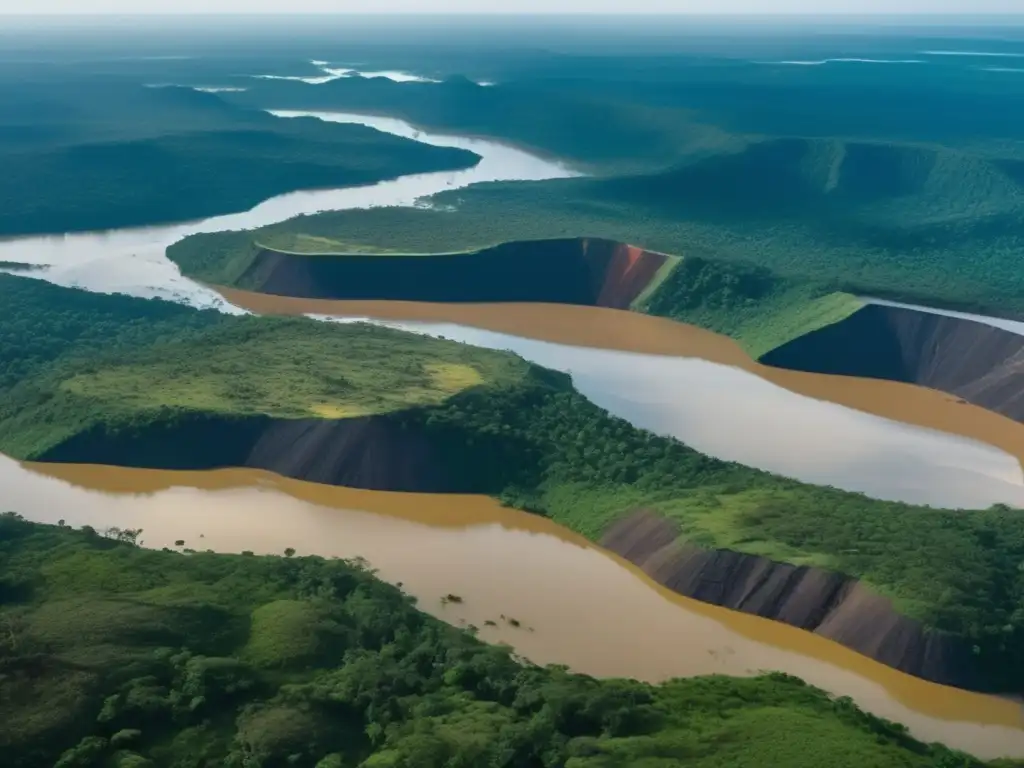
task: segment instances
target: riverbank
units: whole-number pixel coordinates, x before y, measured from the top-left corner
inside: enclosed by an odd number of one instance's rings
[[[1024,524],[1014,511],[1000,507],[968,513],[878,501],[858,495],[803,484],[705,456],[676,441],[641,430],[593,405],[572,388],[567,376],[527,365],[513,356],[380,328],[265,318],[234,318],[151,302],[70,291],[25,278],[9,277],[2,281],[35,298],[39,313],[17,311],[32,333],[12,329],[3,353],[16,367],[3,401],[3,449],[18,457],[201,470],[233,464],[273,469],[301,479],[366,484],[381,489],[480,492],[550,517],[595,541],[631,511],[644,506],[671,520],[683,539],[708,550],[724,550],[847,576],[868,588],[891,617],[885,636],[902,637],[908,630],[950,639],[942,657],[916,651],[894,655],[879,649],[878,638],[850,640],[853,647],[920,676],[965,687],[1015,691],[1023,671],[1014,652],[1016,591],[992,589],[1024,578],[1016,566],[1024,556]],[[393,339],[422,350],[455,350],[471,366],[486,358],[519,374],[468,380],[442,400],[381,412],[372,419],[298,415],[259,387],[273,380],[266,357],[241,355],[241,369],[225,369],[230,407],[197,403],[168,408],[157,401],[140,403],[100,385],[119,367],[149,370],[140,361],[167,360],[160,382],[172,382],[197,359],[206,371],[220,368],[219,350],[237,356],[235,345],[204,344],[235,326],[257,350],[283,324],[294,324],[295,334],[327,339],[366,335],[384,351]],[[49,363],[37,358],[41,338],[59,321],[64,346]],[[376,389],[372,380],[335,382],[345,402]],[[833,605],[824,601],[797,623],[814,630]],[[266,355],[276,348],[290,371],[295,365],[289,343],[266,347]],[[421,462],[415,468],[392,461],[396,450]],[[403,376],[404,358],[388,355],[385,362]],[[378,461],[402,470],[382,475],[372,469]],[[323,453],[325,435],[346,436]],[[62,313],[48,313],[49,301],[62,306]],[[79,302],[80,323],[71,308]]]
[[[560,178],[577,174],[566,167],[499,143],[418,132],[400,121],[338,113],[316,115],[321,123],[339,123],[348,128],[375,128],[394,137],[414,136],[417,144],[462,151],[481,158],[467,170],[417,173],[367,186],[295,192],[264,200],[250,210],[193,222],[99,232],[68,233],[0,240],[0,261],[37,267],[37,276],[52,283],[106,293],[121,293],[133,296],[162,298],[202,308],[209,307],[232,311],[217,295],[183,276],[177,266],[166,258],[165,249],[183,238],[200,233],[245,230],[324,211],[381,206],[415,206],[420,199],[443,190],[456,190],[472,184],[501,180]],[[291,113],[288,118],[261,116],[284,127],[312,114]]]
[[[946,748],[917,743],[898,726],[861,712],[848,700],[835,701],[794,678],[775,674],[746,680],[717,677],[673,681],[657,687],[629,681],[602,681],[522,664],[506,650],[491,648],[415,610],[406,597],[349,561],[146,551],[129,543],[139,535],[131,531],[102,536],[91,529],[75,531],[0,517],[0,558],[14,569],[1,614],[14,641],[4,654],[8,680],[18,694],[17,705],[4,712],[0,740],[13,768],[96,759],[235,762],[255,753],[263,760],[362,761],[374,755],[422,757],[426,728],[435,752],[472,760],[491,758],[495,726],[516,736],[516,751],[527,759],[555,755],[565,761],[585,743],[588,756],[674,754],[684,739],[686,757],[713,764],[725,755],[731,761],[769,757],[794,766],[818,766],[825,755],[832,765],[937,766],[957,757]],[[803,735],[799,751],[771,738],[781,718]],[[404,683],[397,707],[392,687],[380,685],[381,672]],[[388,712],[386,741],[368,737],[384,712]],[[526,721],[550,720],[552,729],[525,729]],[[961,755],[966,766],[981,768],[981,762]],[[552,713],[552,698],[570,703]],[[429,714],[443,704],[444,717]],[[336,691],[325,699],[324,685]]]
[[[217,234],[189,238],[168,248],[168,256],[191,278],[275,296],[311,299],[446,302],[543,302],[628,309],[690,323],[734,337],[756,360],[777,368],[920,384],[1017,420],[1024,419],[1024,402],[1017,395],[1023,380],[1017,358],[1024,355],[1024,335],[966,318],[883,304],[874,304],[821,284],[804,283],[752,268],[745,269],[693,257],[671,256],[612,241],[588,238],[522,241],[464,253],[428,254],[279,251],[264,244],[267,240],[293,248],[345,244],[296,235],[294,222],[264,231]]]
[[[431,326],[451,324],[562,345],[679,358],[695,358],[740,369],[789,391],[900,422],[960,436],[998,447],[1024,464],[1024,426],[1014,420],[931,388],[902,382],[790,370],[756,362],[739,343],[728,336],[673,320],[637,312],[578,305],[508,302],[496,303],[302,299],[212,285],[230,304],[258,314],[356,318]]]
[[[437,147],[355,125],[338,125],[315,119],[283,120],[261,111],[231,105],[217,95],[180,87],[149,88],[83,78],[80,82],[5,90],[8,116],[0,119],[1,129],[14,120],[18,130],[36,136],[30,144],[0,142],[0,152],[6,172],[0,183],[0,199],[6,200],[0,215],[0,237],[58,232],[80,232],[152,225],[244,211],[271,197],[298,190],[367,185],[414,174],[462,170],[477,164],[481,157],[463,149]],[[74,122],[54,121],[54,114],[78,116]]]
[[[937,685],[899,672],[819,636],[777,622],[687,599],[655,583],[640,569],[548,519],[504,507],[485,496],[391,493],[305,483],[258,471],[168,472],[91,465],[19,464],[0,457],[0,477],[8,491],[7,504],[34,520],[97,528],[142,529],[145,547],[278,554],[290,546],[300,555],[365,559],[378,577],[402,587],[424,611],[457,627],[477,626],[482,641],[509,644],[515,653],[539,664],[564,664],[574,671],[599,677],[625,677],[656,683],[676,677],[709,674],[747,676],[771,669],[796,675],[836,696],[850,696],[861,709],[907,726],[917,739],[940,742],[985,757],[1024,754],[1024,731],[1019,707],[1014,702]],[[609,607],[614,607],[616,621],[607,621]],[[500,617],[515,618],[518,628]],[[445,600],[452,593],[462,601]]]

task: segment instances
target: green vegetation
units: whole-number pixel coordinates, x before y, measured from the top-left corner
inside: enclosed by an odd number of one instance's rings
[[[679,442],[640,430],[598,408],[558,379],[533,377],[515,388],[484,388],[464,393],[435,408],[399,415],[454,442],[472,440],[478,447],[464,472],[492,479],[491,490],[509,504],[543,514],[595,540],[624,512],[641,507],[654,509],[677,523],[684,537],[701,546],[763,555],[777,561],[819,566],[853,576],[893,600],[897,610],[932,627],[966,639],[974,646],[977,684],[1001,690],[1016,690],[1024,681],[1024,666],[1019,651],[1024,635],[1024,515],[1001,505],[968,513],[870,499],[860,494],[807,485],[702,455]],[[500,438],[499,450],[486,451],[487,437]]]
[[[7,768],[144,768],[198,768],[212,765],[242,768],[380,768],[523,767],[608,768],[686,764],[701,767],[782,765],[792,768],[981,768],[982,763],[966,755],[912,740],[902,727],[859,711],[848,698],[833,699],[793,677],[777,674],[748,679],[713,677],[677,680],[656,686],[625,680],[596,680],[555,667],[539,669],[416,610],[411,600],[355,563],[309,557],[288,558],[148,551],[133,545],[140,532],[77,530],[31,524],[11,514],[0,516],[0,744]]]
[[[287,250],[317,242],[353,246],[365,251],[443,252],[478,248],[515,240],[587,236],[619,240],[669,253],[768,269],[782,279],[828,285],[829,289],[1011,316],[1024,316],[1024,284],[1016,261],[1024,242],[1024,164],[1017,149],[1003,154],[905,141],[900,143],[831,138],[745,136],[741,139],[692,147],[675,139],[664,140],[678,154],[654,149],[651,157],[618,158],[594,177],[480,185],[435,195],[432,210],[391,209],[339,212],[303,217],[259,230],[252,239]],[[243,261],[244,240],[236,235],[237,246],[223,246],[233,257],[217,256],[223,244],[213,235],[168,251],[186,269],[231,283]],[[652,130],[661,123],[648,121],[641,110],[638,119]],[[475,121],[465,116],[465,130],[474,131]],[[623,146],[610,139],[600,139],[600,146]],[[631,147],[659,147],[658,143],[635,142]],[[574,101],[567,99],[562,106],[572,114]],[[601,108],[620,114],[611,102]],[[572,123],[564,114],[559,125]],[[247,98],[264,98],[256,91]]]
[[[634,105],[622,93],[610,100],[607,94],[569,92],[549,89],[534,83],[482,87],[458,75],[440,83],[399,83],[383,78],[345,78],[312,89],[289,81],[259,81],[246,91],[225,97],[235,103],[272,109],[322,109],[394,116],[422,127],[504,139],[546,155],[560,157],[591,172],[623,172],[662,167],[687,156],[731,149],[744,144],[743,139],[696,119],[685,110],[654,105]]]
[[[1018,652],[1024,633],[1024,515],[1003,507],[966,513],[873,500],[862,495],[807,485],[704,456],[675,440],[655,436],[609,415],[574,391],[567,377],[528,365],[514,356],[380,328],[251,317],[235,318],[151,301],[94,295],[11,276],[0,278],[0,289],[21,325],[8,323],[0,340],[0,359],[10,361],[0,384],[0,451],[28,459],[92,426],[165,424],[190,415],[273,412],[281,418],[317,415],[311,408],[332,396],[346,406],[392,412],[389,417],[428,436],[469,487],[546,516],[597,540],[612,521],[636,507],[653,508],[678,523],[683,536],[699,545],[767,556],[778,561],[821,566],[855,577],[892,599],[900,612],[976,645],[974,677],[980,686],[1005,690],[1024,685],[1024,664]],[[291,366],[304,373],[302,384],[290,375]],[[277,364],[274,349],[288,365]]]
[[[855,296],[835,289],[828,283],[781,277],[764,268],[730,264],[691,255],[673,259],[633,304],[635,310],[690,323],[731,336],[741,342],[754,358],[798,336],[844,318],[863,305]],[[173,245],[167,252],[187,273],[213,284],[231,285],[250,290],[261,290],[260,269],[252,269],[261,244],[278,250],[283,240],[294,247],[311,242],[322,243],[326,238],[310,235],[296,235],[291,228],[321,225],[320,217],[306,217],[255,231],[193,236]],[[476,271],[461,266],[458,281],[449,274],[454,265],[437,260],[434,281],[449,287],[465,283],[468,300],[487,300],[498,287],[512,284],[508,272],[517,269],[506,264],[489,267],[480,255]],[[552,301],[559,289],[551,283],[562,276],[540,243],[532,249],[528,242],[521,245],[519,255],[509,252],[508,258],[517,259],[526,273],[521,282],[536,285],[537,300]],[[367,296],[407,299],[407,294],[393,295],[386,286],[373,294],[374,277],[366,270],[359,271],[356,254],[311,254],[296,248],[295,253],[336,261],[339,266],[349,258],[349,272],[325,270],[321,287],[328,291],[333,284],[349,284],[356,278]],[[538,283],[531,267],[546,260],[548,267]],[[417,283],[421,298],[431,299],[428,282]],[[397,256],[398,250],[375,253],[371,250],[360,255]],[[402,271],[403,263],[388,264],[388,270]],[[430,255],[416,255],[428,262]]]
[[[761,268],[744,269],[695,257],[683,257],[645,299],[641,297],[634,308],[650,314],[668,317],[729,335],[739,341],[755,359],[770,350],[794,338],[843,319],[864,304],[852,294],[828,290],[825,286],[780,278]]]
[[[362,185],[406,174],[469,167],[478,159],[471,152],[429,146],[357,126],[326,123],[315,119],[279,119],[263,112],[226,104],[217,95],[174,87],[150,88],[87,78],[74,82],[23,85],[0,81],[0,96],[6,101],[0,112],[0,162],[5,170],[0,183],[0,235],[59,232],[143,225],[245,210],[270,197],[296,189]]]
[[[0,275],[0,300],[10,313],[10,319],[0,326],[0,436],[0,450],[26,459],[39,455],[62,440],[95,424],[140,424],[178,412],[340,418],[437,403],[466,388],[521,378],[529,368],[524,361],[506,354],[364,324],[334,324],[310,320],[226,316],[214,311],[200,312],[164,302],[92,295],[17,277]]]

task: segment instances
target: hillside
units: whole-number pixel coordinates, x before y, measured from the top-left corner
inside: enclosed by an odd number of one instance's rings
[[[467,387],[512,382],[526,375],[528,364],[509,355],[362,324],[333,324],[304,320],[227,316],[214,311],[198,312],[157,301],[95,296],[5,274],[0,277],[0,294],[15,320],[0,327],[0,387],[6,393],[0,411],[0,450],[25,458],[38,457],[72,435],[95,425],[138,425],[191,412],[284,419],[352,417],[383,413],[417,405],[437,404]]]
[[[430,65],[443,51],[391,51],[387,57],[417,72],[426,69],[447,82],[397,84],[382,78],[348,78],[320,85],[277,80],[246,83],[248,91],[229,96],[239,103],[274,108],[363,111],[400,117],[425,126],[483,134],[581,160],[603,163],[613,160],[666,162],[696,136],[733,142],[737,136],[833,138],[888,142],[925,142],[990,154],[1008,149],[1019,157],[1024,146],[1024,90],[1017,77],[1001,77],[936,57],[921,66],[865,66],[854,61],[830,66],[789,66],[778,60],[793,56],[792,45],[829,46],[821,41],[790,40],[771,54],[758,48],[763,40],[749,40],[753,49],[738,54],[739,40],[730,39],[716,57],[707,51],[653,50],[654,40],[633,51],[616,47],[620,40],[604,40],[589,51],[492,51],[486,56],[451,53],[453,61]],[[481,88],[459,76],[490,65],[502,69],[479,75],[498,84]],[[648,144],[613,145],[643,135]],[[811,61],[837,55],[818,52],[807,56]],[[378,57],[381,52],[365,50],[363,57]],[[879,58],[907,58],[904,52]],[[517,53],[521,61],[501,60]],[[579,142],[568,140],[575,130]]]
[[[1017,268],[1017,254],[1024,245],[1024,173],[1019,160],[987,158],[953,149],[831,140],[777,139],[749,143],[743,150],[690,159],[669,169],[643,174],[480,185],[434,196],[434,210],[390,208],[318,214],[263,228],[248,240],[291,251],[302,238],[308,238],[307,250],[358,252],[381,250],[414,253],[473,250],[513,240],[579,237],[606,238],[661,252],[769,269],[780,277],[823,285],[833,290],[1012,316],[1024,316],[1024,284]],[[173,246],[168,254],[195,275],[224,285],[238,279],[225,254],[243,248],[244,235],[202,236],[192,245]]]
[[[810,486],[704,456],[676,441],[646,433],[596,407],[572,388],[567,377],[528,365],[513,356],[378,328],[252,317],[232,318],[151,301],[88,294],[11,276],[0,283],[18,301],[25,328],[13,328],[3,343],[3,359],[14,361],[1,391],[0,448],[18,458],[183,469],[247,465],[302,479],[376,489],[485,493],[555,520],[598,541],[640,508],[654,510],[681,543],[709,552],[724,551],[776,574],[735,604],[728,593],[706,589],[719,578],[714,569],[689,571],[688,581],[673,581],[671,571],[653,574],[678,591],[819,632],[883,662],[921,677],[972,688],[1018,691],[1024,680],[1019,654],[1024,518],[1004,507],[966,513],[877,501],[860,495]],[[792,567],[831,587],[820,592],[793,591]],[[325,351],[341,362],[324,369]],[[306,355],[307,364],[295,366],[296,348]],[[345,418],[347,408],[361,408],[364,415]],[[867,636],[855,628],[870,625],[880,630]],[[291,378],[293,365],[305,381]],[[203,386],[177,386],[188,379]]]
[[[697,121],[684,111],[631,104],[628,99],[611,101],[605,96],[556,92],[530,84],[483,87],[463,77],[455,76],[439,83],[398,83],[383,77],[349,77],[317,85],[291,81],[263,80],[250,84],[245,92],[228,94],[225,98],[234,103],[267,109],[327,110],[393,116],[425,128],[500,139],[546,155],[554,155],[586,170],[603,173],[658,168],[675,162],[682,157],[742,145],[744,140]]]
[[[775,348],[764,356],[763,361],[769,365],[821,373],[868,377],[915,383],[955,395],[964,401],[976,404],[1019,421],[1024,420],[1021,383],[1024,372],[1024,336],[983,323],[889,306],[868,305],[838,321],[824,326]]]
[[[748,679],[712,677],[677,680],[658,686],[623,680],[599,681],[559,669],[534,667],[416,610],[410,599],[353,563],[309,557],[289,558],[142,550],[133,543],[141,533],[35,526],[9,514],[0,516],[0,620],[5,629],[0,658],[6,684],[0,703],[0,745],[8,767],[111,765],[124,766],[375,766],[529,766],[547,764],[594,768],[683,759],[694,766],[753,765],[765,760],[795,768],[820,766],[898,768],[982,767],[980,760],[912,740],[901,727],[861,712],[847,699],[834,700],[794,678],[777,674]]]
[[[600,238],[569,238],[508,242],[491,247],[446,254],[412,254],[387,251],[346,252],[347,243],[308,233],[325,231],[318,217],[302,217],[291,222],[254,231],[192,236],[169,247],[168,256],[189,276],[210,283],[276,295],[318,299],[372,299],[449,302],[552,302],[630,309],[687,322],[735,337],[753,357],[847,315],[862,305],[854,296],[831,289],[828,284],[780,277],[766,269],[725,264],[694,256],[676,257]],[[331,252],[309,252],[313,249],[335,248]]]
[[[24,90],[0,79],[0,95],[7,99],[0,109],[0,159],[5,171],[0,182],[0,236],[101,229],[190,219],[248,209],[267,198],[297,189],[367,184],[411,173],[456,169],[473,165],[478,158],[467,151],[429,146],[352,125],[325,124],[317,120],[281,120],[263,112],[229,105],[214,95],[176,87],[151,88],[89,80]]]

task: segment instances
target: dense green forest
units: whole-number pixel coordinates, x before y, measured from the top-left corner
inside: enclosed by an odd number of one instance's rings
[[[283,120],[256,110],[226,104],[216,95],[181,87],[156,87],[84,77],[68,82],[12,82],[0,76],[0,159],[5,170],[0,183],[0,236],[99,229],[174,221],[245,210],[274,195],[298,189],[362,185],[406,174],[469,167],[478,160],[471,152],[429,146],[353,125],[330,124],[314,119]]]
[[[481,186],[436,195],[434,205],[458,215],[433,217],[409,211],[359,211],[321,226],[306,219],[292,229],[350,243],[423,252],[482,246],[515,239],[574,236],[607,237],[665,251],[766,266],[784,276],[839,282],[842,290],[1024,316],[1024,292],[1015,257],[1024,245],[1024,89],[996,85],[945,66],[909,68],[887,81],[869,68],[771,67],[739,64],[695,67],[688,58],[611,57],[540,65],[540,71],[488,88],[457,77],[438,83],[396,83],[383,78],[347,78],[315,86],[288,81],[264,81],[228,98],[238,103],[268,107],[338,109],[398,116],[424,126],[500,138],[572,161],[597,177]]]
[[[943,66],[901,68],[897,76],[885,68],[860,67],[833,68],[770,66],[762,63],[707,59],[683,55],[595,52],[588,56],[538,57],[529,68],[520,66],[495,86],[482,87],[456,73],[436,83],[396,83],[384,78],[346,78],[315,86],[293,81],[263,80],[227,97],[236,103],[277,109],[329,109],[395,116],[425,127],[491,136],[564,157],[604,172],[668,165],[679,159],[743,146],[745,136],[805,137],[893,142],[921,142],[968,149],[983,155],[1023,156],[1024,89],[1006,78],[1001,82]]]
[[[23,457],[38,456],[58,442],[96,423],[131,423],[177,410],[248,415],[265,414],[283,418],[317,417],[338,418],[385,412],[415,405],[436,404],[467,387],[516,381],[529,369],[524,360],[508,354],[370,325],[326,323],[311,320],[224,315],[216,311],[198,311],[165,302],[91,294],[21,277],[0,275],[0,301],[10,314],[0,328],[0,450]]]
[[[387,208],[332,212],[300,217],[253,231],[248,238],[242,233],[198,235],[171,246],[167,254],[189,274],[223,284],[232,284],[254,253],[252,242],[287,248],[299,236],[328,239],[356,251],[445,252],[485,247],[506,241],[586,236],[606,238],[674,254],[739,265],[740,269],[765,268],[782,278],[840,291],[1013,317],[1024,317],[1024,283],[1017,268],[1017,255],[1024,244],[1024,213],[1017,181],[1000,183],[1006,196],[988,198],[981,181],[976,202],[988,212],[969,213],[972,202],[943,216],[941,206],[928,209],[928,194],[913,203],[881,194],[868,204],[830,202],[813,217],[795,209],[771,214],[773,175],[759,177],[765,213],[759,213],[761,203],[740,205],[726,186],[719,189],[720,210],[711,211],[712,192],[701,206],[687,206],[686,181],[689,171],[629,179],[572,179],[480,185],[434,196],[435,209]],[[712,175],[720,159],[711,159],[700,173]]]
[[[430,254],[398,255],[396,248],[378,253],[361,243],[335,240],[309,232],[323,232],[332,226],[326,217],[314,216],[250,231],[196,235],[173,244],[167,253],[188,275],[208,283],[261,291],[264,275],[256,260],[267,255],[263,246],[296,256],[295,272],[306,276],[329,297],[337,286],[341,297],[391,299],[493,301],[511,293],[523,301],[586,303],[593,300],[578,289],[574,258],[564,240],[514,242],[515,247],[497,249],[484,255],[437,255],[432,269]],[[633,302],[632,309],[697,325],[735,338],[756,358],[789,340],[844,318],[864,304],[853,295],[837,290],[834,282],[784,277],[762,267],[734,264],[691,255],[671,260],[651,285]],[[386,242],[403,242],[393,232]],[[419,221],[432,222],[428,212]]]
[[[398,83],[385,78],[346,78],[315,86],[289,81],[261,80],[242,93],[225,95],[233,103],[276,109],[324,109],[394,116],[424,127],[501,138],[540,153],[563,158],[587,170],[605,173],[664,167],[689,155],[726,150],[743,143],[738,137],[697,122],[681,110],[637,106],[594,93],[578,96],[529,84],[486,87],[456,75],[440,83]]]
[[[1024,516],[1000,506],[968,513],[879,501],[861,495],[808,485],[707,457],[676,441],[639,430],[590,403],[570,386],[569,378],[529,366],[508,353],[482,350],[379,328],[318,325],[312,321],[227,317],[154,301],[96,295],[8,275],[0,283],[19,321],[1,338],[0,359],[11,361],[0,394],[0,448],[21,459],[37,456],[48,447],[94,425],[129,423],[138,429],[191,414],[278,413],[283,418],[315,414],[279,400],[294,383],[278,362],[294,363],[293,347],[306,334],[311,344],[334,344],[337,357],[352,359],[340,397],[345,403],[376,395],[375,376],[387,377],[396,398],[412,382],[424,382],[424,361],[471,366],[480,378],[466,378],[461,368],[421,406],[397,410],[395,400],[385,406],[397,422],[426,435],[457,468],[467,489],[488,493],[555,520],[595,540],[621,515],[638,507],[652,508],[676,522],[683,536],[699,545],[767,556],[779,561],[820,566],[853,576],[892,599],[900,612],[974,645],[972,682],[1005,691],[1024,685],[1024,666],[1018,650],[1024,635]],[[223,359],[231,388],[218,392],[218,399],[166,408],[160,388],[219,366]],[[110,379],[109,372],[150,368],[160,374],[148,381],[155,394],[141,400]],[[310,387],[338,387],[337,378],[317,373],[315,356],[301,366],[311,381],[286,397],[307,397]],[[262,339],[286,341],[255,353]],[[292,383],[262,390],[275,381]]]
[[[538,668],[416,610],[412,600],[356,563],[312,557],[268,557],[144,550],[135,544],[145,531],[105,531],[36,525],[8,513],[0,517],[0,745],[8,768],[161,768],[242,767],[371,768],[534,767],[599,768],[688,764],[700,768],[773,765],[848,768],[982,768],[980,760],[911,739],[904,728],[859,711],[848,698],[833,699],[793,677],[777,674],[748,679],[713,677],[676,680],[657,686],[626,680],[597,680],[554,667]]]

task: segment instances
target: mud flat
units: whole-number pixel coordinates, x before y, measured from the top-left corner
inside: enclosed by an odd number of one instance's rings
[[[1024,723],[1018,703],[934,684],[903,674],[821,637],[779,623],[686,599],[659,585],[634,565],[545,519],[504,508],[486,497],[410,494],[352,490],[290,480],[259,471],[173,472],[79,465],[27,465],[0,457],[0,480],[6,492],[4,504],[39,522],[142,528],[145,547],[174,547],[177,540],[196,550],[278,552],[293,546],[299,553],[366,559],[384,577],[418,598],[423,609],[454,624],[477,627],[483,640],[509,643],[522,655],[538,663],[559,663],[596,676],[626,676],[657,682],[671,677],[713,673],[747,675],[769,670],[787,671],[837,695],[849,695],[864,709],[907,725],[918,739],[937,741],[987,757],[1024,755]],[[462,602],[441,601],[451,593]]]

